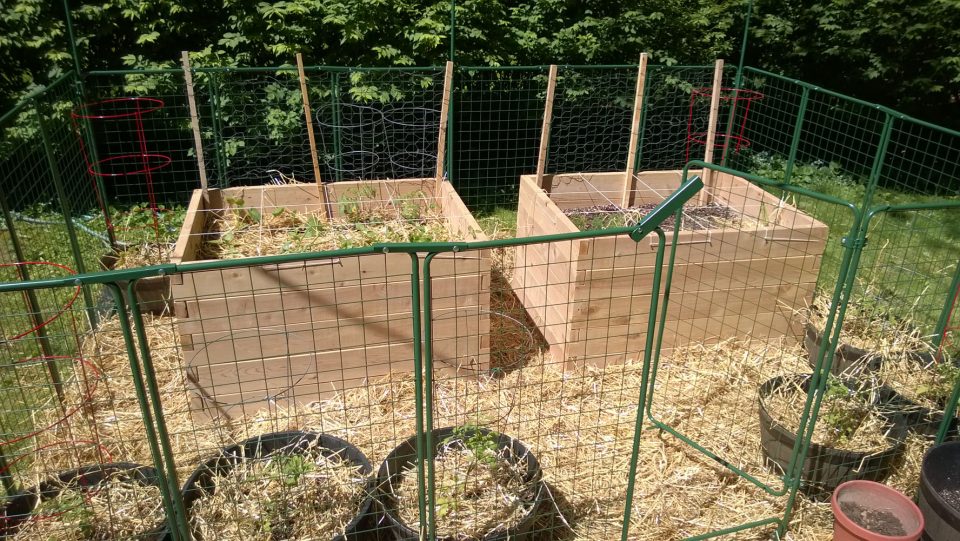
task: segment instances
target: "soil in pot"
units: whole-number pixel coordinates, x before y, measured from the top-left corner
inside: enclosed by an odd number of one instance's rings
[[[436,453],[434,461],[435,483],[436,534],[438,539],[519,539],[528,533],[536,519],[536,510],[542,489],[539,464],[523,445],[509,437],[479,427],[460,427],[434,431]],[[378,485],[389,493],[381,495],[388,519],[399,525],[398,539],[416,539],[421,526],[421,518],[419,513],[415,439],[410,439],[391,453],[380,470]]]
[[[807,495],[817,497],[826,495],[844,481],[856,479],[883,480],[903,454],[905,429],[898,420],[884,415],[875,407],[876,390],[856,387],[853,382],[845,382],[831,376],[824,396],[810,447],[801,471],[802,489]],[[768,463],[781,474],[789,462],[796,443],[797,433],[810,382],[810,374],[775,377],[762,385],[760,391],[761,444]]]
[[[655,208],[656,204],[639,205],[625,208],[614,204],[568,209],[563,212],[581,231],[596,230],[617,227],[628,227],[636,225],[651,211]],[[713,203],[701,206],[684,207],[683,229],[693,231],[741,227],[744,216],[725,205]],[[674,228],[675,217],[671,216],[660,225],[663,230],[668,231]]]
[[[166,516],[155,469],[132,464],[117,463],[91,466],[67,472],[11,499],[6,508],[6,539],[21,541],[64,541],[130,539],[155,539],[161,536]]]
[[[279,207],[261,210],[245,207],[243,198],[227,198],[227,206],[213,222],[212,228],[199,249],[203,259],[226,259],[361,247],[383,242],[435,242],[452,240],[448,225],[438,205],[423,192],[416,192],[381,201],[376,199],[376,190],[372,187],[360,187],[352,190],[340,198],[338,217],[327,220],[324,210],[310,213]]]
[[[370,475],[373,468],[358,450],[344,441],[330,436],[296,432],[264,435],[227,449],[196,471],[184,486],[184,500],[188,508],[190,524],[196,539],[225,541],[257,539],[272,540],[346,539],[369,507]]]
[[[873,532],[883,535],[890,536],[903,536],[907,534],[902,523],[892,512],[884,510],[866,507],[854,502],[841,502],[839,506],[843,513],[855,523],[861,527]]]

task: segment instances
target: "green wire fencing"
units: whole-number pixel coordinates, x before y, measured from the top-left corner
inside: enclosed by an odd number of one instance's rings
[[[0,149],[0,329],[3,337],[2,476],[7,496],[42,485],[40,500],[17,500],[42,518],[19,528],[90,524],[89,509],[123,504],[157,513],[132,526],[111,514],[114,539],[147,532],[179,538],[303,536],[295,504],[321,480],[340,478],[350,490],[332,497],[358,506],[326,517],[346,534],[396,531],[401,538],[472,536],[504,523],[512,535],[551,539],[700,539],[725,535],[819,539],[832,524],[824,497],[844,478],[877,479],[913,496],[921,457],[936,442],[956,438],[958,290],[960,134],[810,85],[750,67],[716,74],[711,66],[650,66],[636,104],[637,66],[558,66],[549,135],[543,133],[550,67],[453,67],[445,125],[443,67],[393,69],[305,67],[248,68],[192,67],[192,92],[181,69],[71,73],[3,116]],[[134,495],[114,502],[105,490],[56,509],[53,495],[78,488],[55,474],[72,472],[75,482],[118,483]],[[712,164],[705,158],[715,79],[720,89]],[[513,487],[500,508],[483,499],[492,485]],[[367,513],[362,502],[371,493],[382,503]]]

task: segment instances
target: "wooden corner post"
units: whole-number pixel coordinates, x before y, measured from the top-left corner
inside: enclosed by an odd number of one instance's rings
[[[435,179],[435,196],[439,197],[441,190],[441,186],[444,179],[446,165],[445,161],[447,137],[447,128],[452,91],[454,63],[447,60],[445,69],[442,102],[441,100],[441,106],[437,158],[437,165]]]
[[[194,139],[194,143],[198,166],[199,178],[202,192],[204,200],[207,200],[208,179],[206,173],[202,142],[193,83],[191,66],[188,51],[182,51],[181,56],[183,70],[192,128]]]
[[[634,176],[636,165],[636,159],[643,100],[644,96],[648,57],[647,53],[641,53],[639,63],[635,94],[635,98],[628,149],[623,192],[621,200],[621,207],[627,208],[632,204],[634,187]]]
[[[321,216],[332,218],[332,214],[327,201],[326,186],[323,184],[319,166],[319,162],[312,119],[312,115],[309,101],[308,90],[306,79],[302,54],[298,52],[296,56],[298,75],[303,104],[303,109],[309,143],[315,182],[318,188],[319,205],[324,209],[324,213],[317,213]]]
[[[544,113],[536,172],[536,182],[538,186],[549,193],[552,187],[550,182],[545,183],[544,176],[546,166],[550,135],[551,131],[554,99],[558,69],[557,65],[554,64],[549,67],[545,106]]]
[[[714,150],[719,111],[719,106],[722,90],[722,82],[724,61],[721,59],[717,59],[715,66],[714,76],[711,94],[708,128],[706,136],[705,147],[704,162],[708,163],[713,163]],[[714,176],[713,171],[709,169],[705,169],[702,176],[704,185],[699,197],[699,205],[703,206],[708,204],[712,201],[713,193],[713,184]]]

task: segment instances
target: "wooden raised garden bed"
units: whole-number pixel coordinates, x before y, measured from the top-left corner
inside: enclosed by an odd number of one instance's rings
[[[726,174],[714,174],[711,189],[712,205],[722,207],[735,220],[707,222],[706,226],[690,227],[686,218],[679,237],[662,348],[668,349],[694,342],[708,343],[736,336],[768,337],[801,336],[802,329],[793,312],[807,305],[813,295],[828,232],[827,226],[741,178]],[[656,237],[635,242],[626,236],[532,245],[518,249],[512,285],[529,314],[542,331],[555,358],[601,365],[639,357],[644,350],[656,255]],[[520,177],[518,237],[579,231],[566,213],[573,209],[604,208],[623,201],[624,172],[544,175],[543,185],[552,187],[549,193],[539,187],[533,174]],[[631,197],[634,206],[652,207],[675,190],[681,182],[681,171],[638,172]],[[694,200],[684,208],[695,217]],[[673,232],[667,232],[668,244]]]
[[[413,369],[413,322],[411,308],[411,259],[407,253],[387,253],[183,273],[172,277],[174,305],[189,380],[195,385],[204,407],[234,416],[241,403],[246,414],[269,403],[309,402],[396,371],[408,373]],[[486,237],[449,183],[440,183],[440,194],[434,196],[434,179],[405,180],[341,182],[319,186],[311,184],[232,188],[194,193],[172,261],[181,265],[210,258],[210,242],[226,251],[227,234],[210,230],[229,212],[247,213],[241,217],[253,223],[290,212],[313,216],[304,228],[290,227],[299,243],[311,236],[310,228],[323,228],[332,223],[354,231],[369,231],[373,227],[348,218],[390,204],[409,214],[413,204],[429,208],[450,240],[482,240]],[[437,369],[477,372],[487,369],[489,361],[489,303],[490,265],[487,251],[437,255],[433,262],[433,357]],[[288,246],[285,242],[281,248],[296,253],[305,245]],[[413,208],[412,216],[424,214]]]

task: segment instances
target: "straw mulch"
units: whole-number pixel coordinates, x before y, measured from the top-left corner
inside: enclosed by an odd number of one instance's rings
[[[848,344],[885,358],[894,357],[905,352],[933,352],[929,340],[912,321],[888,316],[887,311],[853,299],[849,304],[845,313],[840,335],[840,344]],[[812,304],[801,314],[817,329],[821,331],[826,327],[826,319],[831,307],[831,298],[821,294],[815,297]],[[860,296],[867,299],[872,296],[872,287],[868,285]]]
[[[247,457],[228,471],[213,477],[213,491],[198,498],[190,508],[191,527],[201,540],[238,541],[252,539],[317,539],[320,532],[326,538],[342,535],[347,525],[356,515],[366,496],[367,483],[358,466],[337,456],[326,456],[314,449],[294,454],[277,454],[261,457]]]
[[[160,490],[157,486],[144,486],[115,475],[90,489],[84,490],[66,484],[56,496],[39,503],[32,516],[23,522],[11,539],[18,541],[75,541],[121,539],[133,539],[163,528],[165,517]]]
[[[448,225],[440,210],[422,197],[393,202],[357,202],[343,211],[343,216],[328,220],[323,211],[309,213],[283,208],[260,210],[233,207],[225,210],[215,220],[200,249],[203,258],[224,259],[353,248],[384,242],[436,242],[452,240]]]
[[[581,366],[565,372],[563,364],[536,353],[511,370],[496,370],[493,374],[438,378],[433,389],[433,426],[481,425],[521,440],[540,461],[549,496],[554,500],[541,520],[545,539],[612,539],[620,534],[643,367],[635,361],[603,368]],[[191,413],[171,318],[149,319],[148,332],[181,481],[204,459],[214,455],[221,447],[255,435],[293,429],[326,433],[347,439],[364,452],[376,467],[397,444],[415,433],[417,413],[412,375],[399,373],[309,404],[277,405],[250,416],[221,425]],[[728,341],[713,345],[697,345],[671,351],[659,360],[651,415],[760,481],[778,489],[781,481],[764,466],[759,440],[757,386],[775,375],[807,372],[805,352],[795,344]],[[756,520],[776,517],[783,512],[784,499],[772,497],[678,439],[647,424],[640,439],[630,539],[643,540],[675,539]],[[151,464],[125,352],[115,321],[107,321],[102,329],[84,341],[84,353],[104,372],[89,407],[59,428],[37,436],[38,443],[69,439],[99,441],[113,459]],[[803,541],[829,538],[833,527],[828,506],[800,498],[788,538]],[[916,487],[920,459],[929,442],[911,438],[905,463],[888,482],[911,495]],[[93,445],[70,452],[48,450],[38,471],[51,472],[104,458]],[[767,539],[772,531],[768,526],[737,535],[737,539]]]
[[[132,269],[141,267],[168,263],[175,247],[175,243],[145,243],[132,246],[117,253],[117,260],[113,268],[117,270],[122,269]]]
[[[115,315],[100,323],[98,330],[83,337],[79,346],[83,359],[90,365],[78,363],[67,379],[64,404],[68,407],[80,406],[78,413],[61,422],[62,410],[52,402],[34,413],[34,426],[53,426],[32,438],[33,448],[40,449],[24,473],[38,482],[57,472],[95,463],[125,461],[152,466],[153,460],[120,323]],[[174,318],[146,315],[143,319],[171,445],[180,474],[187,475],[205,457],[222,446],[224,441],[231,441],[228,426],[208,422],[203,415],[191,411],[192,396],[185,377]]]

